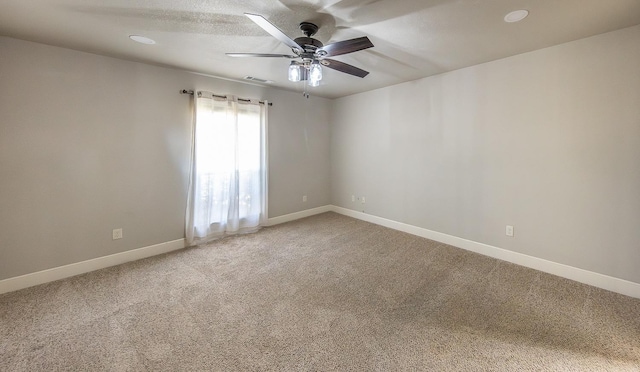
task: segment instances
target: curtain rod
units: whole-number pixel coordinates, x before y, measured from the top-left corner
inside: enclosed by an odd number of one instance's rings
[[[180,91],[180,94],[183,94],[194,95],[194,91],[192,90],[188,90],[184,89]],[[213,96],[218,98],[222,98],[226,99],[228,97],[225,95],[218,95],[212,94]],[[238,101],[247,102],[251,102],[251,99],[237,98]],[[268,106],[273,106],[273,103],[269,101]],[[260,104],[265,104],[265,102],[263,101],[259,101]]]

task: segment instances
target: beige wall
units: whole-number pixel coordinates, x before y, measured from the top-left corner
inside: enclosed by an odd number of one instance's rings
[[[0,280],[41,270],[183,238],[190,134],[189,96],[178,94],[179,89],[200,89],[274,101],[269,123],[269,215],[273,217],[330,203],[329,118],[331,101],[316,97],[306,100],[301,94],[231,82],[164,68],[0,37]],[[113,241],[111,237],[112,228],[124,228],[124,239]],[[302,194],[308,195],[308,203],[302,203]]]
[[[332,125],[332,194],[333,204],[416,226],[607,275],[640,283],[640,26],[621,30],[436,76],[339,99],[334,102]],[[505,225],[515,225],[515,237],[505,237]],[[366,196],[366,204],[351,202],[351,195]]]
[[[315,97],[305,100],[301,94],[231,82],[173,70],[0,37],[0,275],[2,279],[182,238],[190,131],[189,97],[177,93],[181,88],[200,89],[271,100],[269,143],[269,215],[274,217],[332,203],[344,207],[568,265],[640,283],[640,69],[640,25],[546,49],[332,101]],[[112,241],[110,230],[123,227],[125,239]],[[515,225],[515,238],[505,237],[504,226]],[[367,197],[367,204],[351,203],[351,195]]]

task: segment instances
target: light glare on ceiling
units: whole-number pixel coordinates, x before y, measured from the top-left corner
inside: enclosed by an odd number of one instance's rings
[[[504,17],[504,21],[509,23],[518,22],[522,20],[528,16],[529,12],[526,10],[516,10],[509,13]]]
[[[130,39],[139,43],[150,45],[156,44],[157,43],[153,40],[149,38],[143,36],[137,35],[129,35],[129,37]]]

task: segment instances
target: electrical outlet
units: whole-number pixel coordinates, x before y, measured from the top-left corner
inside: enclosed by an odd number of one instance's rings
[[[356,198],[355,199],[355,195],[352,195],[351,197],[351,201],[354,202],[355,202]]]
[[[514,236],[514,227],[510,225],[507,225],[506,228],[505,232],[507,236],[512,237]]]
[[[305,195],[303,195],[302,200],[303,202],[307,202],[307,196]]]
[[[363,195],[361,198],[361,202],[363,205],[366,201],[365,197]]]
[[[112,238],[113,240],[122,239],[123,237],[123,229],[121,228],[117,229],[114,229],[112,232]]]

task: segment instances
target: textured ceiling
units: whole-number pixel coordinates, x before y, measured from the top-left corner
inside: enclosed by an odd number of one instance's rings
[[[288,60],[276,58],[233,58],[226,56],[225,52],[292,54],[290,50],[242,14],[246,12],[263,15],[291,38],[302,36],[297,24],[303,21],[312,21],[321,27],[315,37],[325,44],[367,35],[376,47],[334,58],[369,71],[369,75],[361,79],[326,68],[321,86],[307,89],[311,94],[326,97],[338,97],[391,85],[522,53],[618,29],[640,24],[640,0],[334,0],[303,1],[297,0],[196,0],[1,0],[0,5],[0,35],[6,36],[110,56],[160,65],[241,81],[247,75],[273,81],[270,85],[289,90],[304,91],[303,83],[291,83],[287,79]],[[529,17],[518,23],[507,23],[502,20],[509,11],[526,8],[530,13]],[[127,37],[132,34],[144,35],[157,41],[156,45],[137,44]]]

